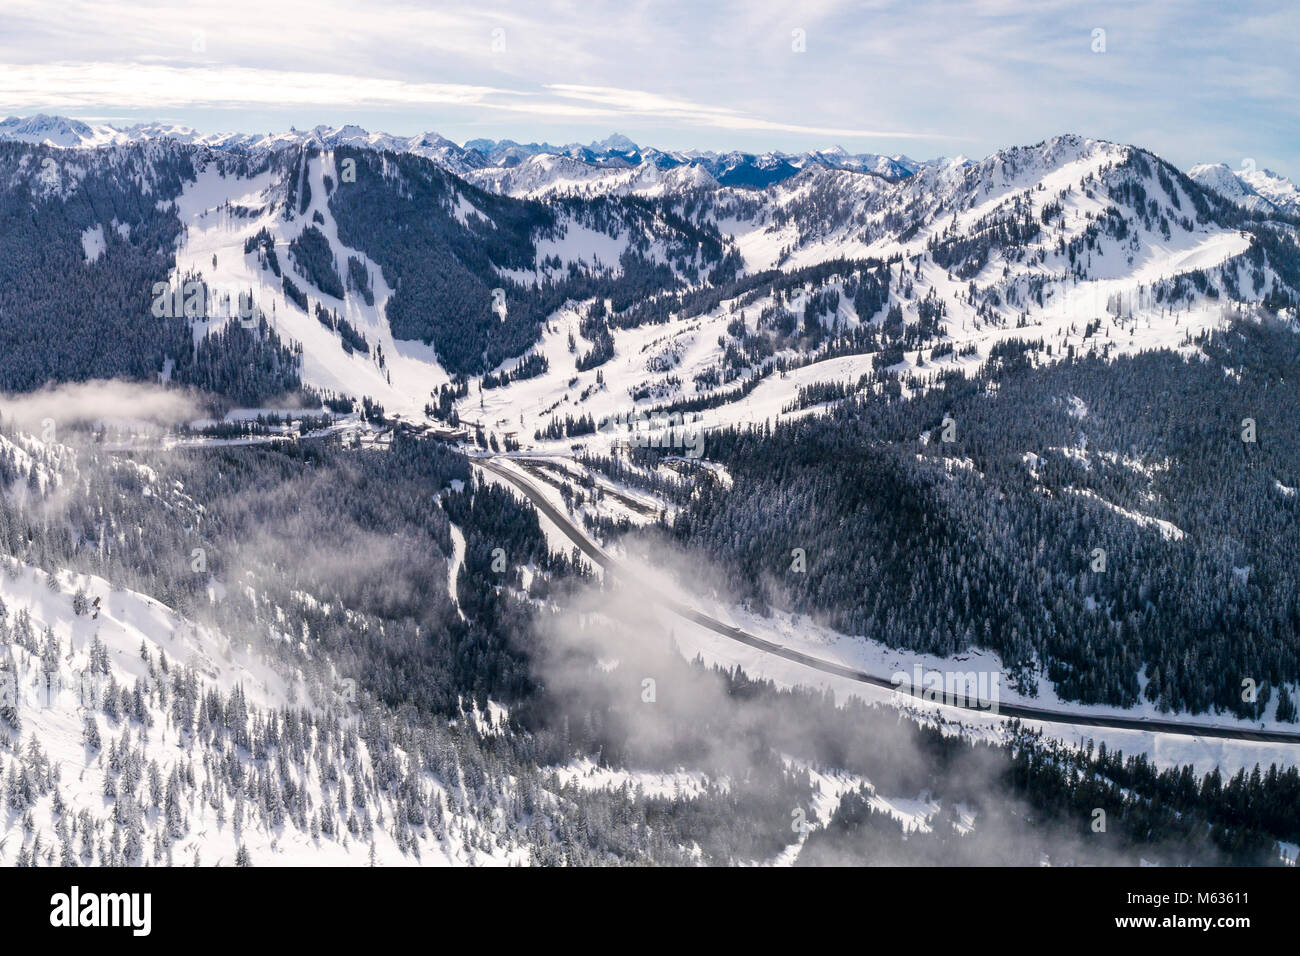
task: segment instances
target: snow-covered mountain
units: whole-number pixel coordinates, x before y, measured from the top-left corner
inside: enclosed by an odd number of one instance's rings
[[[1300,212],[1300,188],[1288,178],[1267,169],[1247,169],[1238,171],[1237,176],[1256,193],[1271,202],[1278,208],[1295,213]]]
[[[930,165],[946,165],[949,160],[915,161],[903,156],[888,157],[876,154],[852,154],[839,147],[793,154],[662,150],[641,146],[618,133],[598,142],[557,146],[546,143],[519,144],[511,140],[474,139],[460,146],[432,131],[408,137],[370,131],[351,125],[263,134],[206,134],[184,126],[149,122],[128,127],[86,123],[64,117],[40,115],[28,118],[11,117],[0,123],[0,141],[38,143],[64,148],[92,148],[161,138],[235,152],[310,146],[329,148],[347,146],[420,155],[487,188],[513,195],[539,195],[577,189],[587,192],[662,190],[665,186],[657,174],[686,166],[673,180],[684,188],[709,187],[711,180],[722,185],[760,188],[786,179],[812,164],[864,172],[896,181]],[[525,173],[512,173],[522,167],[530,167]]]
[[[1267,211],[1275,209],[1292,213],[1300,213],[1300,189],[1289,179],[1270,170],[1251,167],[1234,169],[1224,164],[1203,164],[1192,167],[1188,172],[1189,178],[1252,211]]]
[[[780,184],[813,167],[867,173],[895,183],[924,172],[974,165],[966,156],[918,161],[900,154],[851,153],[838,146],[796,153],[773,151],[762,153],[665,150],[642,146],[620,133],[589,144],[518,143],[512,140],[473,139],[460,146],[435,132],[398,136],[350,125],[260,134],[244,133],[210,134],[175,124],[145,123],[122,127],[42,114],[30,117],[10,117],[0,122],[0,141],[41,144],[62,148],[91,148],[163,139],[225,151],[256,152],[308,146],[325,149],[346,146],[419,155],[485,189],[508,195],[535,198],[549,195],[658,194],[728,186],[761,189]],[[1253,211],[1277,209],[1294,213],[1300,210],[1300,188],[1279,173],[1251,166],[1235,170],[1224,164],[1199,164],[1187,171],[1190,179]]]
[[[473,140],[465,145],[486,157],[488,166],[468,173],[467,178],[485,188],[512,195],[540,196],[551,194],[650,193],[721,186],[761,189],[791,179],[803,169],[816,166],[860,172],[898,182],[931,165],[948,165],[947,159],[918,162],[902,157],[890,157],[874,154],[851,154],[839,147],[793,154],[778,152],[755,154],[736,151],[722,153],[696,150],[668,151],[639,146],[624,136],[613,136],[601,142],[554,147],[548,144],[521,145],[510,141]],[[669,179],[664,174],[671,171],[677,174]]]
[[[1031,147],[1002,150],[976,164],[927,165],[901,182],[815,165],[761,191],[721,187],[711,192],[701,214],[734,243],[744,264],[740,276],[711,297],[682,294],[634,310],[610,325],[610,358],[598,367],[607,388],[590,390],[596,375],[575,362],[596,345],[582,306],[561,310],[535,350],[549,363],[549,373],[474,398],[473,419],[510,425],[525,442],[552,422],[555,405],[569,395],[568,414],[590,413],[596,421],[626,412],[631,394],[640,406],[688,406],[702,428],[807,414],[793,399],[799,389],[830,381],[862,389],[864,379],[884,371],[916,380],[952,371],[971,374],[1011,341],[1034,341],[1036,362],[1089,351],[1111,356],[1158,347],[1180,348],[1201,330],[1221,325],[1230,304],[1253,308],[1295,279],[1293,252],[1272,258],[1261,243],[1232,223],[1230,207],[1149,153],[1103,141],[1065,135]],[[778,377],[753,378],[772,360],[795,364]],[[532,446],[560,452],[575,440],[562,434]],[[893,322],[900,336],[892,346],[875,336]],[[576,438],[576,442],[603,447],[610,435]]]
[[[475,400],[486,418],[512,416],[522,437],[543,433],[573,385],[583,396],[570,409],[600,419],[617,413],[630,391],[641,402],[717,402],[704,417],[726,422],[740,410],[710,396],[738,375],[757,375],[776,358],[809,369],[757,389],[779,414],[804,376],[817,375],[824,358],[861,373],[890,365],[909,373],[977,368],[1008,338],[1044,340],[1044,358],[1096,345],[1094,322],[1114,330],[1105,347],[1112,352],[1183,343],[1189,331],[1218,323],[1226,305],[1286,307],[1295,297],[1294,230],[1284,224],[1250,226],[1241,213],[1276,216],[1292,186],[1269,173],[1244,178],[1223,167],[1197,167],[1189,177],[1142,149],[1073,135],[998,151],[981,160],[915,162],[827,150],[802,156],[656,152],[617,136],[585,147],[479,141],[461,147],[433,134],[401,139],[345,125],[270,136],[209,136],[157,123],[118,130],[47,117],[4,121],[4,136],[20,145],[54,150],[38,165],[11,151],[11,184],[70,199],[102,174],[133,195],[123,169],[166,197],[152,214],[177,231],[165,279],[180,289],[188,277],[251,295],[281,338],[301,350],[301,381],[325,394],[372,398],[389,411],[422,420],[431,393],[463,374],[513,377]],[[101,267],[131,248],[140,225],[119,218],[82,223],[76,239],[87,265]],[[759,313],[805,315],[793,331],[775,332]],[[196,341],[224,324],[210,318],[192,323]],[[741,344],[759,338],[772,350],[742,358]],[[63,153],[73,145],[90,151],[74,161]],[[646,361],[649,348],[672,359]],[[746,331],[729,331],[744,312]]]
[[[10,117],[0,121],[0,140],[34,144],[42,144],[64,148],[89,148],[126,142],[128,136],[122,131],[104,124],[89,124],[75,119],[41,114],[30,117]]]
[[[641,402],[702,400],[738,374],[756,374],[775,357],[816,370],[835,339],[852,336],[854,357],[834,360],[866,372],[896,351],[876,336],[885,325],[910,329],[903,370],[976,368],[1004,338],[1057,338],[1061,352],[1079,346],[1094,321],[1124,329],[1106,345],[1111,352],[1181,343],[1192,326],[1217,324],[1226,304],[1286,306],[1297,282],[1284,250],[1295,234],[1283,225],[1244,233],[1236,204],[1273,214],[1278,209],[1222,167],[1198,168],[1200,182],[1141,149],[1073,135],[998,151],[978,162],[865,158],[829,150],[804,156],[652,153],[621,137],[579,148],[480,142],[461,147],[433,134],[401,140],[347,126],[269,136],[207,137],[176,127],[143,125],[120,131],[40,117],[5,123],[6,136],[20,145],[60,142],[42,164],[11,151],[11,185],[69,197],[102,174],[133,195],[123,169],[166,196],[152,213],[177,231],[166,279],[178,288],[195,276],[215,287],[250,293],[282,338],[301,350],[301,380],[324,393],[372,398],[390,411],[421,419],[431,394],[457,374],[512,374],[516,381],[482,396],[487,414],[499,397],[527,437],[544,430],[573,383],[617,380],[618,389],[589,389],[573,410],[608,417],[631,391]],[[116,219],[83,223],[75,241],[87,264],[102,265],[132,247],[139,224]],[[815,334],[775,334],[753,322],[753,312],[806,313]],[[775,355],[738,359],[740,342],[761,332]],[[778,411],[790,401],[794,382],[760,388]],[[671,373],[643,356],[652,344],[673,357]],[[751,316],[741,338],[727,331],[741,311]],[[738,411],[723,402],[706,416],[723,420]],[[224,323],[193,322],[198,339]],[[62,153],[75,143],[92,151],[73,160]],[[524,377],[516,369],[527,355],[539,357]],[[603,317],[590,318],[593,302],[608,306]],[[114,145],[117,156],[86,144]]]
[[[480,153],[462,148],[432,131],[403,138],[380,132],[373,133],[354,125],[331,127],[322,125],[306,131],[292,129],[286,132],[262,134],[241,133],[207,134],[182,125],[159,123],[146,123],[125,127],[87,123],[63,117],[41,115],[26,118],[12,116],[0,122],[0,141],[40,144],[71,149],[84,149],[154,140],[169,140],[184,144],[205,146],[215,150],[249,152],[311,146],[328,149],[344,146],[414,154],[429,159],[454,172],[462,173],[486,164]]]
[[[703,164],[664,165],[648,161],[636,165],[595,163],[565,155],[538,152],[512,164],[490,165],[465,173],[466,180],[488,191],[516,197],[535,198],[563,195],[593,196],[602,195],[660,195],[696,189],[712,190],[720,185]]]

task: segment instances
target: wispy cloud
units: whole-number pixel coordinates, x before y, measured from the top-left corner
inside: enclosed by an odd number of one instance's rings
[[[470,107],[555,119],[617,121],[634,118],[734,130],[766,130],[845,138],[932,139],[936,134],[888,130],[870,130],[800,124],[752,116],[736,109],[707,105],[640,90],[552,83],[539,92],[459,83],[412,82],[335,73],[295,72],[244,67],[182,67],[159,64],[139,64],[126,69],[111,63],[57,63],[11,67],[0,75],[0,109],[14,111],[29,109],[72,111],[97,110],[170,110],[178,108],[232,109],[278,107],[356,108],[371,107],[397,108]]]
[[[10,67],[0,73],[0,108],[11,110],[28,108],[67,109],[112,108],[138,110],[205,107],[226,109],[277,105],[352,108],[360,106],[485,106],[493,95],[520,95],[506,90],[468,84],[408,82],[334,73],[293,72],[245,67],[179,67],[156,64],[137,64],[127,68],[111,63],[58,63]]]
[[[934,139],[937,134],[888,130],[870,130],[810,125],[776,121],[750,116],[733,109],[709,106],[643,91],[618,88],[559,84],[550,84],[548,89],[564,97],[600,104],[608,116],[632,115],[740,130],[766,130],[805,133],[843,138]],[[939,133],[938,138],[949,138]]]
[[[199,404],[191,394],[157,385],[110,380],[99,380],[49,386],[33,392],[15,395],[0,394],[0,417],[28,431],[37,432],[46,424],[76,425],[92,422],[151,422],[171,424],[196,418],[199,414]]]

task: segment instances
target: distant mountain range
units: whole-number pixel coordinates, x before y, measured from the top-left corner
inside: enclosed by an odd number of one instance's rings
[[[274,149],[312,144],[327,148],[347,146],[412,153],[432,160],[452,172],[473,179],[477,170],[516,170],[541,157],[567,160],[598,169],[625,170],[648,166],[663,171],[686,167],[701,169],[719,185],[761,188],[791,177],[810,164],[869,173],[892,180],[907,178],[923,167],[966,163],[965,157],[917,161],[903,155],[887,156],[869,153],[849,153],[840,146],[800,153],[762,152],[667,151],[639,145],[619,133],[598,142],[557,146],[547,143],[521,144],[511,140],[474,139],[461,146],[432,131],[405,138],[348,125],[263,134],[205,134],[185,126],[155,122],[121,127],[44,114],[30,117],[11,117],[0,122],[0,140],[49,145],[64,148],[92,148],[163,138],[225,150]],[[499,176],[485,176],[488,183],[502,181]]]
[[[1300,212],[1300,189],[1289,179],[1270,170],[1245,167],[1233,170],[1225,164],[1202,164],[1192,167],[1188,174],[1194,181],[1215,191],[1242,206],[1257,211],[1282,210],[1294,213]]]
[[[94,148],[162,138],[229,151],[272,149],[309,145],[330,148],[345,146],[417,154],[486,189],[513,195],[533,196],[564,192],[653,191],[724,186],[761,189],[787,180],[813,165],[874,175],[896,183],[926,168],[970,165],[965,156],[917,161],[907,156],[849,152],[838,146],[798,153],[729,151],[665,150],[640,145],[620,133],[589,144],[519,143],[509,139],[474,139],[460,145],[433,131],[404,137],[348,125],[263,134],[240,133],[206,134],[185,126],[155,122],[120,127],[43,114],[30,117],[10,117],[0,122],[0,141],[24,142],[66,148]],[[1194,181],[1253,211],[1300,211],[1300,189],[1291,180],[1275,172],[1250,165],[1235,170],[1224,164],[1197,164],[1187,172]]]

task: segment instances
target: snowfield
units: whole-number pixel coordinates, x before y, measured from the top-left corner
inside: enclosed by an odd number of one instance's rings
[[[0,570],[0,596],[8,624],[43,644],[47,658],[18,642],[0,648],[0,706],[15,707],[23,728],[16,733],[0,722],[8,746],[0,750],[0,773],[12,795],[21,753],[26,774],[39,770],[50,792],[12,801],[0,815],[0,864],[11,865],[36,846],[59,862],[66,833],[71,863],[100,862],[109,845],[137,850],[140,863],[231,865],[240,846],[260,865],[486,865],[524,862],[526,851],[501,847],[486,851],[494,835],[477,820],[454,811],[451,787],[427,772],[422,782],[447,813],[438,827],[422,829],[418,856],[399,847],[382,821],[396,811],[384,793],[368,781],[372,769],[366,745],[358,740],[355,761],[324,749],[303,769],[291,762],[288,774],[324,810],[350,780],[354,806],[362,807],[357,787],[370,791],[365,806],[374,824],[369,835],[315,835],[296,826],[290,813],[279,827],[240,823],[249,795],[209,792],[219,786],[209,761],[235,761],[251,777],[274,769],[275,761],[248,751],[223,731],[180,729],[175,719],[176,691],[169,707],[160,694],[160,684],[194,682],[201,696],[211,690],[240,693],[252,722],[261,722],[278,707],[305,707],[324,715],[326,708],[312,701],[306,684],[281,678],[252,647],[235,645],[221,634],[187,620],[151,598],[91,576],[60,574],[52,588],[46,572],[5,559]],[[325,704],[354,728],[337,686]],[[89,747],[84,734],[87,720],[95,721],[102,745]],[[91,603],[87,613],[75,613],[72,596],[82,591]],[[137,700],[135,716],[116,705],[116,695]],[[167,837],[173,816],[184,821],[183,832],[175,840]],[[185,787],[170,785],[176,774],[194,779]],[[166,781],[161,799],[148,780]]]
[[[1086,255],[1086,279],[1073,275],[1059,248],[1084,236],[1115,204],[1098,184],[1134,154],[1131,147],[1066,135],[1031,148],[1003,150],[978,163],[961,161],[914,164],[913,174],[898,180],[809,161],[796,175],[761,192],[720,186],[698,166],[596,165],[542,151],[513,166],[448,167],[483,187],[526,197],[568,194],[599,181],[602,189],[655,195],[674,203],[681,197],[713,197],[701,214],[743,257],[743,273],[807,267],[842,259],[893,259],[889,302],[911,324],[927,294],[947,305],[940,327],[947,355],[908,352],[893,371],[922,379],[950,370],[974,375],[998,344],[1013,339],[1044,341],[1033,361],[1050,361],[1069,352],[1103,352],[1111,357],[1159,348],[1187,350],[1192,336],[1223,325],[1230,308],[1221,298],[1198,295],[1171,308],[1154,290],[1182,275],[1226,270],[1242,290],[1255,287],[1241,258],[1251,244],[1248,235],[1210,225],[1175,223],[1164,233],[1134,221],[1125,240],[1101,234]],[[323,151],[300,159],[299,174],[312,189],[307,209],[290,211],[270,172],[242,180],[212,159],[176,203],[184,228],[172,281],[198,273],[212,286],[233,293],[249,290],[283,340],[303,347],[303,382],[331,392],[372,399],[406,421],[421,422],[432,391],[451,380],[431,346],[393,338],[384,310],[392,291],[377,263],[339,241],[324,180],[340,181],[330,143],[392,148],[394,143],[354,129],[313,132]],[[605,453],[618,436],[610,432],[552,441],[534,437],[555,420],[589,415],[598,423],[617,415],[710,393],[695,380],[723,365],[729,324],[743,317],[752,334],[759,312],[779,304],[797,314],[816,292],[844,292],[843,277],[832,276],[824,285],[794,291],[787,300],[764,294],[724,302],[703,314],[632,328],[610,327],[614,357],[596,368],[578,372],[577,362],[593,345],[578,328],[592,302],[569,302],[550,316],[531,351],[549,362],[546,374],[484,391],[475,379],[456,409],[462,420],[541,454],[569,453],[574,445]],[[851,385],[877,368],[870,353],[829,359],[787,351],[774,356],[801,366],[763,381],[745,398],[691,416],[701,430],[810,414],[818,409],[786,410],[802,386],[827,381]],[[995,252],[977,275],[963,280],[934,261],[928,246],[947,235],[972,234],[1016,204],[1032,217],[1055,215],[1024,253]],[[628,242],[574,221],[536,243],[535,271],[513,270],[501,278],[533,284],[555,273],[545,262],[615,276]],[[373,306],[351,289],[340,299],[324,293],[295,271],[287,245],[310,226],[324,233],[340,276],[354,256],[373,279]],[[264,228],[272,234],[277,258],[312,303],[338,313],[367,337],[372,354],[346,353],[338,336],[286,299],[279,281],[243,243]],[[843,294],[833,321],[848,329],[883,316],[859,317]],[[968,295],[972,286],[1003,290],[1003,302],[989,312]],[[468,192],[458,192],[452,213],[482,216]],[[898,234],[896,220],[902,210],[923,218],[921,228]],[[1193,205],[1183,186],[1174,182],[1168,201],[1188,210]],[[83,236],[87,260],[99,255],[103,233]],[[842,212],[828,218],[803,211],[820,202]],[[195,322],[196,338],[229,320]],[[662,246],[653,241],[647,256],[662,261]],[[493,371],[512,369],[520,360],[512,358]],[[1265,268],[1264,288],[1276,278]]]

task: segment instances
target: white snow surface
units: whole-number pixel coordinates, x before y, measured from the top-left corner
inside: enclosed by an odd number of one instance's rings
[[[90,678],[90,646],[96,637],[106,646],[111,678],[126,689],[151,676],[141,653],[142,644],[156,665],[165,653],[172,674],[193,667],[202,688],[218,688],[227,693],[239,686],[254,707],[313,706],[303,685],[286,681],[250,646],[236,644],[218,632],[185,619],[152,598],[130,590],[114,588],[101,578],[64,572],[56,576],[57,589],[50,590],[47,572],[0,558],[0,593],[11,623],[25,611],[37,636],[48,627],[59,643],[59,662],[48,689],[39,659],[20,646],[5,649],[15,669],[21,736],[14,735],[10,746],[26,748],[33,736],[59,778],[58,795],[74,815],[85,809],[97,820],[111,815],[113,801],[104,796],[107,748],[125,735],[158,765],[165,780],[174,768],[191,769],[200,789],[207,774],[206,758],[222,754],[207,738],[177,731],[167,708],[146,703],[153,726],[145,730],[125,718],[115,721],[81,703],[104,691],[105,678]],[[218,822],[211,804],[194,798],[183,807],[189,830],[173,847],[173,862],[230,865],[239,846],[246,847],[255,865],[368,865],[371,851],[367,842],[314,837],[289,823],[275,830],[247,825],[237,832],[233,825],[233,801],[227,804],[224,821]],[[490,865],[522,862],[523,850],[485,850],[478,822],[451,813],[442,839],[423,831],[420,860],[400,851],[386,827],[374,827],[375,862],[381,865]],[[44,797],[30,810],[38,828],[33,835],[22,830],[22,813],[0,812],[0,864],[13,864],[20,849],[39,835],[43,847],[59,846],[51,824],[50,797]],[[88,713],[95,713],[104,746],[96,752],[83,743],[83,720]],[[152,862],[152,837],[164,824],[158,810],[144,811],[146,861]],[[97,617],[73,613],[72,593],[79,589],[100,602]],[[322,768],[316,762],[299,783],[320,795]],[[370,796],[372,811],[391,816],[394,810],[382,792]],[[427,773],[424,782],[446,805],[447,784]],[[359,754],[361,773],[368,773],[370,756],[363,741]],[[255,758],[236,748],[235,755],[251,771]],[[0,763],[12,767],[12,757],[0,748]],[[494,725],[501,717],[494,712],[489,722]]]

